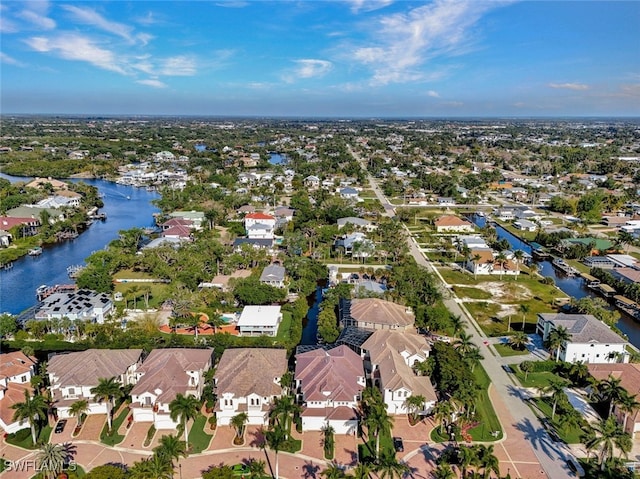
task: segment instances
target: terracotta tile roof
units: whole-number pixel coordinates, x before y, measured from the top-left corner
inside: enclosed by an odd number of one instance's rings
[[[327,351],[321,349],[313,350],[296,356],[295,379],[300,382],[302,391],[306,401],[354,401],[363,389],[363,385],[358,383],[358,379],[364,377],[363,363],[360,356],[346,346],[342,345]]]
[[[275,217],[268,214],[263,213],[259,212],[254,212],[256,213],[250,213],[245,216],[246,219],[265,220],[275,220]]]
[[[110,378],[124,374],[128,368],[139,360],[143,349],[88,349],[90,350],[55,355],[49,360],[47,370],[52,384],[79,386],[97,386],[100,378]]]
[[[8,387],[4,391],[4,397],[0,401],[0,418],[5,425],[12,424],[15,411],[12,407],[13,405],[24,401],[24,391],[27,390],[30,394],[34,393],[30,383],[8,383]]]
[[[345,421],[357,419],[357,413],[353,408],[346,406],[340,406],[333,408],[304,408],[301,414],[304,417],[323,417],[329,420],[343,420]]]
[[[392,302],[383,300],[376,298],[365,298],[363,299],[355,299],[351,301],[350,316],[359,322],[367,322],[386,325],[396,325],[402,327],[413,325],[415,318],[413,313],[409,312],[406,307]]]
[[[462,226],[473,226],[471,223],[456,216],[452,215],[444,215],[439,218],[434,222],[435,226],[439,227]]]
[[[16,217],[0,216],[0,228],[7,230],[12,228],[18,225],[30,225],[35,223],[39,225],[40,224],[40,220],[36,218],[22,217]]]
[[[589,372],[595,379],[601,380],[606,379],[610,376],[621,379],[621,386],[631,395],[640,395],[640,364],[634,363],[616,363],[614,364],[587,364]]]
[[[216,370],[216,386],[218,397],[224,393],[233,393],[235,397],[246,397],[254,392],[264,398],[281,394],[282,388],[276,381],[287,371],[287,363],[286,350],[282,349],[256,348],[241,348],[239,349],[226,349],[221,357]]]
[[[492,250],[482,249],[474,249],[470,251],[469,256],[475,264],[486,264],[494,262],[494,258]],[[474,257],[479,256],[477,260]]]
[[[14,352],[0,354],[0,379],[12,377],[30,372],[36,365],[36,359],[32,357],[27,356],[19,350]]]

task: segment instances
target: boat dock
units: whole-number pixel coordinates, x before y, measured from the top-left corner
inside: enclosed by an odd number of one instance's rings
[[[41,255],[43,251],[41,247],[38,246],[30,249],[27,254],[30,256],[37,256]]]
[[[571,266],[562,259],[560,258],[556,258],[552,260],[552,265],[568,276],[574,276],[580,272]]]
[[[636,320],[640,322],[640,305],[637,303],[621,295],[615,295],[614,298],[616,307],[624,312]]]
[[[36,289],[36,297],[38,301],[42,301],[52,294],[58,293],[73,292],[77,290],[77,286],[74,284],[59,284],[51,286],[42,285]]]
[[[72,265],[68,267],[67,266],[67,271],[69,278],[74,279],[85,269],[85,265]]]
[[[587,287],[591,288],[595,288],[601,285],[601,281],[593,276],[589,274],[585,273],[581,273],[580,275],[586,283]]]

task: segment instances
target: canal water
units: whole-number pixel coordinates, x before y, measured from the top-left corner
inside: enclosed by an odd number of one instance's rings
[[[150,202],[159,197],[158,193],[139,188],[121,185],[101,180],[64,180],[68,181],[81,181],[97,187],[103,198],[104,206],[100,211],[106,213],[107,221],[96,221],[76,239],[45,246],[40,256],[27,256],[15,261],[13,269],[0,271],[0,313],[17,314],[37,303],[35,292],[40,285],[67,284],[72,283],[68,276],[67,268],[72,265],[83,265],[85,259],[93,252],[104,248],[110,242],[118,237],[118,232],[135,227],[149,227],[154,225],[153,213],[160,211]],[[13,182],[29,180],[29,179],[0,174],[0,176]]]
[[[305,319],[303,321],[303,329],[300,344],[303,345],[312,345],[317,344],[317,335],[318,327],[317,322],[319,311],[319,307],[323,298],[322,289],[319,285],[316,289],[315,293],[311,295],[307,298],[310,306]]]
[[[553,278],[555,283],[558,288],[571,297],[579,299],[587,296],[603,298],[584,285],[584,281],[579,277],[569,277],[556,270],[553,266],[550,261],[542,261],[537,263],[540,267],[540,275]],[[640,324],[627,315],[621,312],[621,317],[616,325],[618,329],[628,336],[629,342],[640,349]],[[528,244],[499,225],[494,224],[499,239],[506,239],[514,250],[519,249],[531,255],[532,248]],[[477,226],[482,227],[486,226],[486,218],[474,215],[471,218]]]

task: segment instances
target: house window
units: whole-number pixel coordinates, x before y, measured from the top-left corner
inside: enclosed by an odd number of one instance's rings
[[[75,388],[71,387],[68,390],[69,397],[70,396],[75,396]]]
[[[22,383],[27,382],[27,377],[25,374],[23,377],[22,375],[21,381]]]
[[[144,400],[144,404],[147,406],[151,406],[151,398],[149,397],[145,397]]]

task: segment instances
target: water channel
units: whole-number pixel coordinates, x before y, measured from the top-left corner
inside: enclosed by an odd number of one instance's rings
[[[68,278],[67,268],[72,265],[83,265],[85,260],[92,252],[102,249],[110,242],[118,237],[118,232],[135,227],[148,227],[154,225],[153,213],[160,211],[150,202],[159,197],[158,193],[139,188],[121,185],[101,180],[64,180],[68,181],[81,181],[97,187],[103,198],[104,206],[100,211],[106,213],[107,221],[96,221],[75,239],[45,246],[40,256],[27,256],[15,261],[13,269],[0,271],[0,313],[7,312],[15,315],[36,304],[35,290],[41,285],[68,284],[73,282]],[[0,174],[0,176],[13,182],[26,181],[31,179]]]
[[[552,278],[558,288],[571,297],[579,299],[586,296],[601,297],[585,286],[583,280],[579,277],[569,277],[557,271],[549,261],[536,262],[540,267],[540,275]],[[621,312],[621,317],[616,325],[619,330],[626,334],[630,343],[639,348],[640,348],[640,325],[633,319],[627,315]],[[514,235],[499,225],[494,224],[499,239],[506,239],[514,250],[519,249],[531,255],[532,248],[524,241]],[[486,218],[474,215],[471,218],[477,226],[482,227],[486,226]]]

